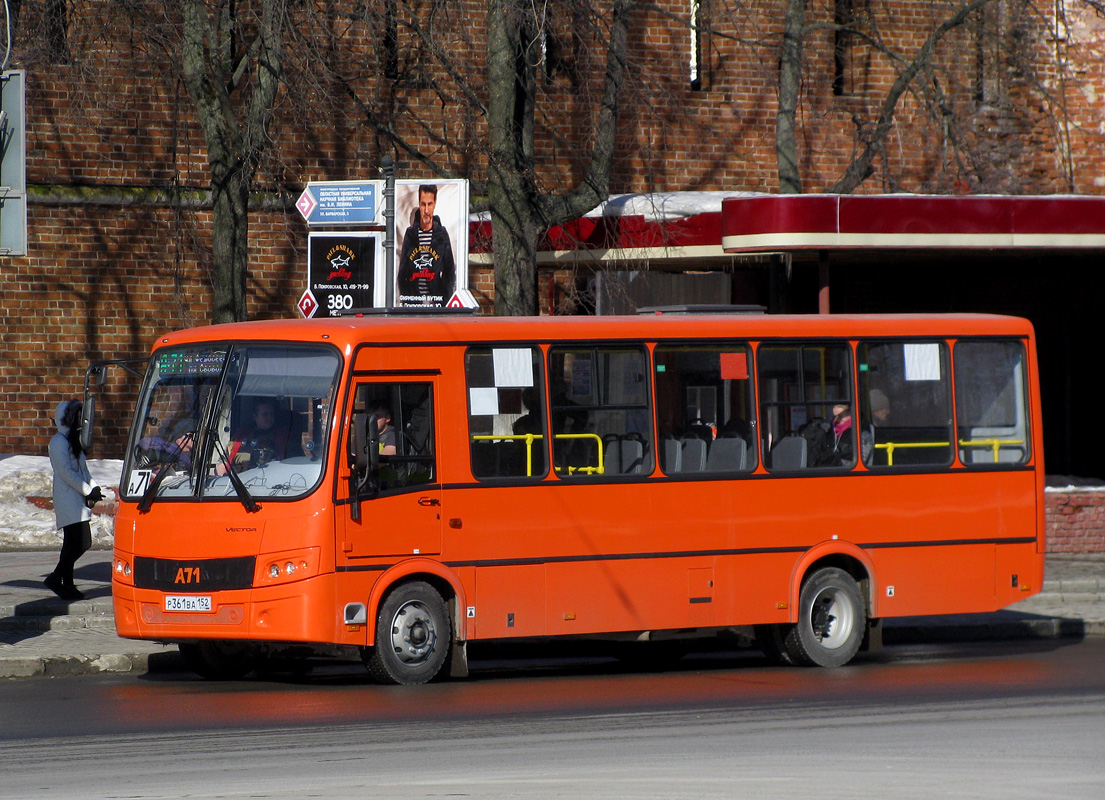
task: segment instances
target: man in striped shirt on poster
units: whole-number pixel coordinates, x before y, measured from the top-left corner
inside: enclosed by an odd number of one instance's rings
[[[419,185],[419,206],[416,217],[404,235],[399,266],[397,272],[399,304],[403,306],[444,306],[454,293],[456,286],[456,271],[452,246],[448,231],[435,213],[438,189],[434,184]]]

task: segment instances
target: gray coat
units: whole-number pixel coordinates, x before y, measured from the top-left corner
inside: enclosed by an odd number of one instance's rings
[[[64,401],[58,406],[55,417],[58,433],[53,436],[49,445],[49,452],[53,474],[53,501],[57,528],[61,529],[68,525],[91,519],[91,511],[85,503],[85,498],[97,484],[91,476],[83,452],[79,458],[74,456],[67,437],[70,428],[61,423],[68,402]]]

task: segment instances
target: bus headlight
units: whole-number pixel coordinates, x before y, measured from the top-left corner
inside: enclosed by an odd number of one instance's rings
[[[259,559],[258,578],[257,585],[269,585],[301,580],[315,576],[318,571],[318,548],[308,548],[301,551],[296,551],[261,555]]]
[[[131,565],[128,559],[120,557],[115,557],[113,561],[113,579],[121,583],[133,585],[133,578]]]

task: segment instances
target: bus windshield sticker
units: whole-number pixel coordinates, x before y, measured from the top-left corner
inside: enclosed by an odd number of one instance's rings
[[[127,486],[127,496],[143,495],[149,486],[153,475],[155,471],[148,469],[137,469],[131,472]]]

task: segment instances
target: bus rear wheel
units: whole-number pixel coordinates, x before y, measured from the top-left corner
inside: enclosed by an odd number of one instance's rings
[[[215,640],[190,643],[179,643],[178,648],[185,663],[193,672],[208,680],[237,680],[249,674],[257,665],[257,654],[249,644],[244,642]]]
[[[796,662],[787,650],[785,642],[787,634],[795,627],[790,624],[759,624],[754,627],[756,640],[767,659],[773,664],[783,666],[793,666]]]
[[[855,656],[862,642],[866,626],[865,603],[857,582],[846,571],[836,568],[823,568],[813,573],[803,586],[800,595],[799,621],[787,633],[784,640],[785,650],[796,664],[826,667],[837,667],[846,664]]]
[[[375,647],[364,650],[363,660],[370,675],[378,682],[405,685],[414,685],[429,682],[440,672],[447,658],[452,639],[451,625],[444,600],[438,591],[425,582],[411,582],[399,586],[391,591],[381,606],[377,619]]]

